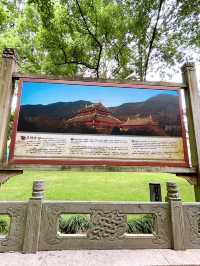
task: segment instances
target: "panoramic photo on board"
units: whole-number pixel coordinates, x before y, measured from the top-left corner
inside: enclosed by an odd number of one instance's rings
[[[49,83],[40,83],[24,82],[23,84],[18,126],[18,131],[29,132],[67,133],[86,134],[122,135],[157,136],[181,136],[181,123],[180,118],[179,95],[176,90],[167,90],[147,89],[129,88],[76,85]]]

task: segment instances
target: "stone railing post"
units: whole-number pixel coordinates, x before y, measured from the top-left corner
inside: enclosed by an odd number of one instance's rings
[[[178,190],[176,183],[171,182],[167,182],[167,201],[169,202],[170,210],[171,221],[172,231],[172,248],[175,250],[184,250],[185,248],[185,243],[184,239],[185,235],[185,230],[183,212],[182,203]]]
[[[39,239],[40,231],[41,218],[42,204],[43,195],[44,187],[44,182],[42,181],[34,181],[33,183],[32,198],[29,199],[27,210],[27,218],[25,228],[23,251],[25,253],[36,253],[38,250]]]
[[[11,108],[11,100],[13,95],[14,87],[12,83],[12,75],[14,71],[15,73],[17,66],[17,55],[14,49],[10,48],[5,48],[3,51],[2,60],[0,66],[0,167],[4,167],[3,166],[6,162],[6,156],[7,136],[8,126]]]

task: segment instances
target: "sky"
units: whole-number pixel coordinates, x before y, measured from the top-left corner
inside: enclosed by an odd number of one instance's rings
[[[103,103],[107,107],[117,106],[129,102],[141,102],[146,100],[151,97],[155,96],[159,94],[164,94],[177,95],[177,91],[166,90],[148,89],[143,89],[111,87],[90,86],[76,85],[62,84],[58,83],[28,82],[24,82],[23,85],[22,92],[21,105],[32,104],[30,105],[41,104],[46,105],[51,103],[60,102],[72,102],[82,100],[89,101],[95,103],[99,102]]]
[[[174,71],[174,68],[166,68],[166,73],[170,74],[170,77],[166,75],[163,79],[163,76],[162,78],[159,72],[151,72],[147,74],[147,81],[160,81],[173,82],[177,82],[182,83],[182,77],[181,68],[182,64],[180,64],[175,66],[176,71]],[[200,61],[199,63],[197,59],[195,60],[193,60],[195,63],[196,72],[198,85],[199,92],[200,90]],[[188,52],[189,54],[193,53],[191,50],[190,53]],[[162,63],[159,64],[162,66]]]

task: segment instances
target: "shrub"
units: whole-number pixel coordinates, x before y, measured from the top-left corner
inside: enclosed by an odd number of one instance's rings
[[[7,234],[8,232],[8,226],[9,228],[8,223],[6,220],[2,219],[0,219],[0,234]]]
[[[82,215],[75,215],[67,216],[62,215],[60,218],[59,223],[59,230],[61,233],[68,234],[82,233],[88,230],[90,226],[90,224],[89,219]]]
[[[129,220],[127,224],[128,226],[127,233],[132,234],[151,234],[153,232],[154,226],[154,221],[153,217],[149,215],[146,215],[142,217],[141,218]]]
[[[88,217],[81,215],[63,215],[60,217],[59,224],[59,231],[64,234],[73,234],[86,232],[91,226],[90,222]],[[145,215],[145,216],[135,219],[129,220],[127,223],[127,233],[132,234],[151,234],[153,231],[153,217],[149,215]]]
[[[198,233],[200,233],[200,218],[199,216],[197,223],[198,221]]]

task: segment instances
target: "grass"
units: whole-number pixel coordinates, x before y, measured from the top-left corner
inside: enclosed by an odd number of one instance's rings
[[[163,202],[166,194],[166,181],[172,181],[176,182],[179,188],[182,199],[188,202],[194,201],[194,197],[193,186],[191,185],[184,179],[171,174],[139,173],[111,172],[87,172],[53,171],[25,171],[24,174],[13,177],[6,183],[0,187],[0,200],[27,200],[30,196],[31,198],[32,184],[34,180],[44,180],[45,184],[45,199],[54,200],[84,200],[89,201],[93,200],[116,201],[149,201],[149,182],[160,182],[162,187],[162,192]]]

